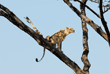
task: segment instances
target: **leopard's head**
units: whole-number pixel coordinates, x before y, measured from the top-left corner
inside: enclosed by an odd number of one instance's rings
[[[65,29],[65,33],[68,35],[70,33],[74,33],[76,31],[74,29],[70,27],[66,27]]]

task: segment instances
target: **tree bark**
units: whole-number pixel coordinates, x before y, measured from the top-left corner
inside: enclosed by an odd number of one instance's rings
[[[88,57],[87,57],[89,52],[89,47],[88,47],[88,30],[86,25],[86,22],[84,21],[84,19],[81,19],[82,20],[82,30],[83,30],[83,48],[84,48],[83,53],[81,59],[84,64],[84,68],[83,69],[85,72],[89,74],[89,69],[91,65],[90,62],[89,62]],[[85,4],[86,4],[87,0],[82,0],[82,3],[80,3],[80,9],[81,9],[81,13],[86,16],[86,12],[85,12]],[[83,4],[82,4],[83,3]]]
[[[0,16],[4,16],[6,18],[16,26],[20,29],[28,34],[38,42],[38,44],[44,47],[50,51],[51,52],[63,62],[76,72],[78,74],[85,74],[83,70],[74,62],[70,59],[64,54],[62,53],[64,52],[60,52],[55,48],[53,47],[51,43],[44,39],[40,32],[37,30],[38,32],[33,31],[33,30],[24,24],[16,15],[7,8],[0,4]]]

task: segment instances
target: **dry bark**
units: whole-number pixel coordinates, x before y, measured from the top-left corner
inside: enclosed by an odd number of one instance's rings
[[[63,0],[77,15],[81,18],[82,22],[83,38],[83,45],[84,49],[81,59],[84,64],[84,66],[83,70],[73,61],[70,59],[64,54],[62,53],[64,52],[60,52],[53,46],[51,45],[53,44],[44,39],[43,35],[39,32],[41,31],[37,31],[39,30],[36,28],[36,32],[30,28],[25,24],[12,12],[7,8],[0,4],[0,16],[2,16],[6,18],[16,26],[20,29],[28,34],[38,42],[38,44],[42,46],[43,47],[44,47],[51,52],[63,62],[67,65],[72,69],[74,70],[76,74],[89,74],[89,69],[91,64],[90,63],[87,56],[88,56],[89,51],[88,42],[88,30],[86,26],[86,22],[87,23],[102,37],[108,42],[109,42],[109,36],[108,32],[107,34],[100,28],[102,27],[100,27],[87,17],[86,18],[85,7],[86,7],[98,17],[102,19],[100,20],[104,20],[103,16],[102,15],[100,16],[94,11],[87,6],[86,4],[87,0],[82,0],[82,2],[78,0],[74,0],[80,2],[80,6],[81,12],[70,3],[69,0]]]

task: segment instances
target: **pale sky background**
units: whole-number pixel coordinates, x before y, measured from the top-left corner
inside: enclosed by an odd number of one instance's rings
[[[40,59],[42,57],[43,53],[43,47],[42,47],[31,37],[26,33],[22,31],[14,25],[11,23],[5,18],[1,16],[0,17],[0,74],[74,74],[74,71],[55,56],[52,53],[47,50],[45,56],[41,62],[37,63],[34,58],[36,58]],[[68,5],[63,2],[63,0],[14,0],[1,0],[0,3],[12,11],[17,16],[28,26],[32,28],[30,24],[26,22],[26,20],[24,17],[28,16],[36,27],[43,35],[45,37],[48,35],[52,36],[51,35],[66,27],[71,27],[75,29],[75,33],[73,34],[68,35],[65,40],[62,44],[62,49],[65,54],[72,60],[75,62],[83,69],[83,64],[81,60],[82,52],[83,54],[82,37],[82,30],[81,21],[79,17],[68,7]],[[110,48],[107,42],[98,34],[94,30],[91,26],[87,25],[89,33],[89,41],[88,39],[90,53],[89,51],[89,53],[88,58],[91,64],[90,70],[90,74],[110,74]],[[97,24],[102,27],[103,31],[104,30],[102,25],[100,19],[98,18],[92,13],[87,9],[86,10],[87,17],[94,21]],[[88,1],[87,4],[88,5],[98,13],[99,13],[98,4]],[[109,11],[105,13],[105,18],[108,24],[109,28],[110,28],[110,11]],[[78,2],[75,2],[71,1],[75,7],[79,8],[80,7]]]

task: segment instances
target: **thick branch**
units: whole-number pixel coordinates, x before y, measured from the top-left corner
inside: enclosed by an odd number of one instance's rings
[[[52,44],[47,41],[43,38],[43,36],[38,33],[37,33],[27,26],[18,18],[17,17],[15,14],[8,9],[2,5],[0,3],[0,9],[3,9],[1,10],[0,11],[0,16],[4,16],[6,18],[16,26],[20,29],[28,34],[35,39],[38,43],[40,45],[44,47],[54,54],[56,56],[61,60],[72,69],[78,74],[84,74],[84,73],[76,63],[74,62],[61,52],[60,52],[55,48],[52,46]]]
[[[87,73],[89,74],[90,63],[87,57],[89,52],[88,41],[88,30],[86,25],[86,21],[85,23],[84,19],[82,19],[82,23],[83,37],[83,49],[84,47],[83,53],[81,59],[84,64],[83,70]],[[81,13],[86,16],[85,7],[85,3],[86,5],[87,0],[82,0],[82,3],[80,5]]]
[[[96,32],[100,35],[107,41],[108,41],[107,34],[101,29],[102,28],[97,25],[91,20],[85,16],[86,15],[81,14],[81,12],[72,5],[69,1],[70,0],[62,0],[76,13],[81,19],[85,19],[83,20],[90,25]]]
[[[27,26],[20,20],[13,14],[12,16],[12,14],[8,14],[3,11],[0,11],[0,16],[4,16],[6,18],[12,23],[23,31],[27,33],[37,41],[38,41],[40,45],[41,44],[41,40],[40,42],[39,40],[41,36],[42,35],[40,35]]]

